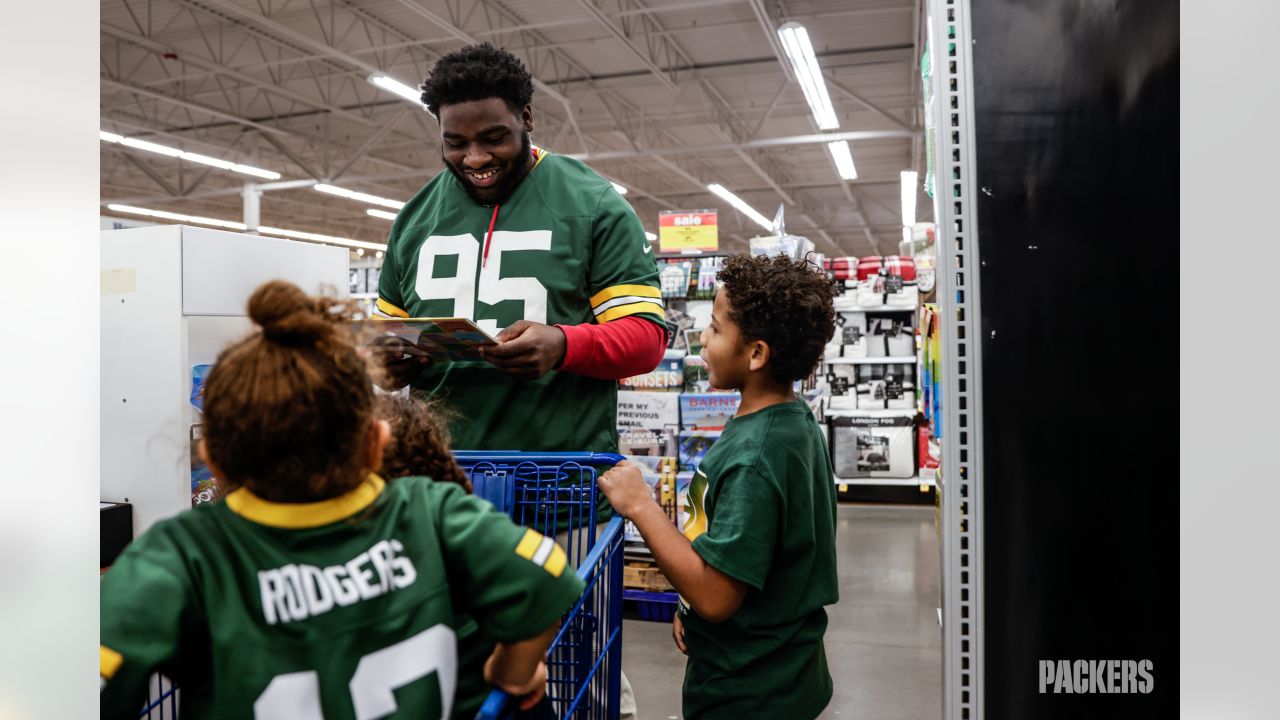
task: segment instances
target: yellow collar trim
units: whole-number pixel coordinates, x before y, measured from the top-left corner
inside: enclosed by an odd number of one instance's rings
[[[533,152],[535,156],[535,161],[533,166],[530,170],[531,173],[550,153],[537,146],[533,146]]]
[[[233,512],[255,523],[285,529],[299,529],[319,527],[347,518],[369,507],[378,498],[385,486],[385,482],[378,474],[370,473],[364,482],[353,490],[340,496],[312,503],[279,503],[260,498],[246,488],[237,489],[226,497],[226,504]]]

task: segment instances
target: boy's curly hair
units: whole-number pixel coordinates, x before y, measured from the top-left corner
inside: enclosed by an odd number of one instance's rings
[[[446,425],[437,407],[417,398],[393,394],[382,394],[377,396],[374,409],[375,416],[390,423],[391,438],[383,454],[382,475],[389,480],[409,476],[426,476],[438,482],[451,482],[463,486],[468,493],[473,492],[470,480],[455,461],[449,449],[450,440]]]
[[[531,103],[533,92],[532,77],[520,60],[509,52],[485,42],[466,46],[445,55],[438,61],[420,88],[422,101],[433,116],[439,117],[439,108],[444,105],[485,99],[495,97],[502,99],[511,111],[518,114]]]
[[[832,284],[824,271],[806,261],[795,261],[785,256],[761,257],[735,255],[726,259],[718,274],[718,279],[731,304],[731,319],[738,327],[744,341],[763,340],[772,349],[767,371],[779,382],[788,383],[808,377],[823,357],[824,347],[836,331]]]

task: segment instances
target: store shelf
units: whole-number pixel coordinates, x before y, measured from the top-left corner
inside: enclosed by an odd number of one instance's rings
[[[913,313],[918,309],[914,307],[906,308],[880,307],[874,307],[870,308],[864,307],[844,308],[836,307],[835,310],[840,313],[852,313],[856,312],[869,313]]]
[[[866,364],[870,365],[879,364],[910,363],[916,363],[917,357],[913,355],[908,356],[865,358],[840,358],[824,359],[823,362],[830,364],[846,364],[861,365]]]
[[[356,300],[364,299],[373,300],[377,300],[378,294],[376,293],[352,293],[349,295],[349,299]]]
[[[904,479],[882,478],[864,478],[850,479],[834,478],[834,484],[838,485],[863,486],[910,486],[914,487],[922,485],[932,486],[934,484],[931,479],[923,479],[918,476]]]

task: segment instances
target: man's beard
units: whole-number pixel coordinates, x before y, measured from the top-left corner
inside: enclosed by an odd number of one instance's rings
[[[444,157],[442,151],[442,159],[449,170],[455,177],[471,200],[481,205],[499,205],[506,202],[528,173],[532,160],[531,152],[532,148],[530,132],[522,132],[521,149],[510,168],[503,168],[504,176],[498,184],[496,192],[492,198],[486,200],[479,197],[475,188],[467,177]]]

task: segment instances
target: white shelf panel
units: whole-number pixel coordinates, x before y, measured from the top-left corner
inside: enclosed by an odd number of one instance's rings
[[[885,307],[859,307],[845,308],[835,307],[836,312],[845,313],[861,312],[864,313],[912,313],[916,312],[916,307],[907,308]]]
[[[910,356],[888,357],[864,358],[841,358],[823,359],[826,364],[854,364],[852,365],[870,364],[915,363],[917,359],[915,355]]]
[[[909,486],[916,487],[922,485],[933,486],[932,479],[922,479],[918,476],[915,477],[903,479],[883,478],[860,478],[852,479],[834,478],[834,484],[839,485],[843,484],[847,485],[866,486]]]

